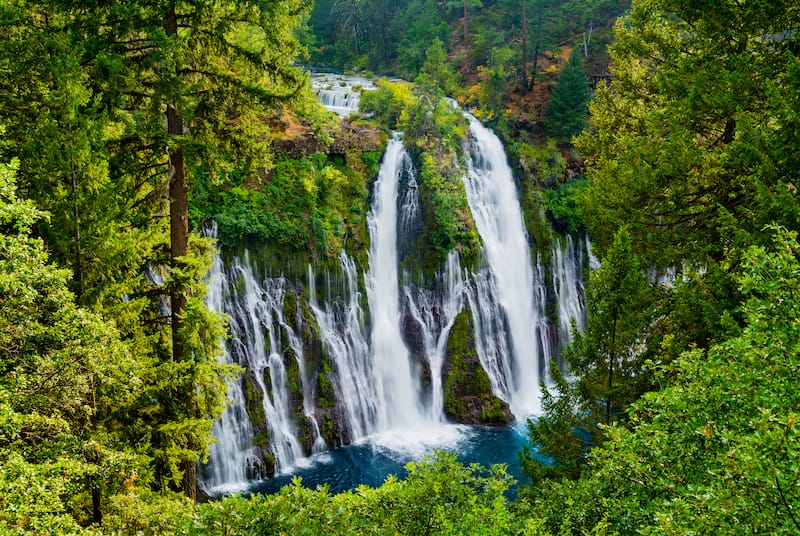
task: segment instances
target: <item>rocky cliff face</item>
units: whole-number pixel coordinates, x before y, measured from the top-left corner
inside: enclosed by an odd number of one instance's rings
[[[459,314],[452,328],[448,341],[443,373],[444,381],[444,411],[448,418],[460,423],[478,425],[504,425],[514,421],[508,404],[493,394],[489,378],[482,367],[475,346],[473,321],[471,311],[467,308]]]
[[[331,155],[345,156],[348,152],[354,149],[361,151],[375,151],[380,149],[384,142],[384,137],[380,130],[370,126],[353,122],[348,119],[342,119],[331,142],[327,142],[314,135],[310,128],[305,126],[284,130],[282,136],[274,139],[272,145],[274,152],[295,159],[306,157],[319,152]]]

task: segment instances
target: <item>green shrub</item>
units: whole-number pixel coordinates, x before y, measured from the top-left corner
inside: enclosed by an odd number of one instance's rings
[[[546,212],[556,229],[570,233],[574,233],[584,231],[586,226],[579,199],[587,187],[587,180],[582,177],[566,183],[555,189],[545,190],[545,198]]]
[[[332,496],[324,487],[313,491],[302,486],[299,478],[276,494],[252,496],[246,499],[238,495],[200,506],[193,522],[185,524],[181,533],[189,535],[224,534],[251,535],[274,534],[311,535],[323,534],[333,536],[342,534],[472,535],[541,534],[537,524],[517,517],[509,507],[505,493],[514,482],[503,466],[494,466],[489,469],[476,465],[465,466],[457,462],[454,453],[439,452],[423,461],[406,465],[407,477],[402,481],[391,475],[379,488],[361,487]]]

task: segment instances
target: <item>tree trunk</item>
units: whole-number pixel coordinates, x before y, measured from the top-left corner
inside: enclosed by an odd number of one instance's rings
[[[184,461],[183,468],[182,488],[185,494],[194,502],[196,502],[197,488],[197,468],[195,460]]]
[[[529,80],[528,91],[533,90],[538,70],[538,66],[539,48],[537,43],[534,52],[532,62],[532,74]]]
[[[183,150],[178,146],[169,153],[169,202],[170,224],[170,264],[173,269],[179,266],[182,260],[188,253],[188,189]],[[172,347],[173,360],[178,361],[186,359],[184,341],[181,335],[181,320],[187,304],[186,289],[173,285],[170,292],[171,311]],[[189,498],[196,500],[196,461],[192,459],[183,461],[183,470],[182,489]],[[169,138],[183,135],[183,122],[173,104],[169,103],[166,109],[167,128]],[[170,4],[165,21],[165,32],[168,37],[177,34],[177,21],[174,4]],[[185,400],[187,408],[191,405],[191,401]],[[192,397],[191,393],[186,393],[186,397]]]
[[[464,0],[464,21],[463,30],[464,34],[463,36],[465,51],[467,47],[468,33],[468,0]]]
[[[588,29],[583,32],[583,39],[584,57],[588,59],[588,47],[591,41],[593,30],[593,16],[591,16],[588,25]]]
[[[609,363],[607,385],[607,389],[608,389],[606,401],[605,423],[607,426],[610,422],[611,412],[611,391],[613,387],[613,379],[615,355],[616,322],[617,322],[615,314],[612,325],[611,342],[609,356]]]
[[[80,225],[80,215],[77,196],[78,196],[78,186],[73,163],[71,172],[72,178],[72,191],[73,211],[74,223],[75,227],[74,234],[74,238],[76,247],[75,252],[75,259],[74,276],[76,287],[76,297],[78,302],[80,302],[85,291],[84,282],[84,277],[82,267],[82,255]]]
[[[186,178],[184,158],[182,148],[177,148],[170,153],[169,158],[170,247],[170,261],[171,267],[175,268],[179,266],[182,258],[188,254],[188,186]],[[184,359],[184,347],[183,340],[180,334],[180,320],[185,308],[187,301],[185,289],[173,286],[171,290],[172,336],[173,359],[177,361]],[[166,111],[169,135],[174,135],[182,130],[182,122],[172,106],[168,106]]]
[[[526,0],[521,0],[521,16],[522,38],[522,79],[521,87],[523,94],[527,92],[528,87],[527,66],[527,33],[526,10]]]
[[[102,517],[101,494],[99,484],[96,482],[92,482],[91,488],[92,508],[93,515],[92,516],[93,523],[99,526],[103,525],[102,524]]]

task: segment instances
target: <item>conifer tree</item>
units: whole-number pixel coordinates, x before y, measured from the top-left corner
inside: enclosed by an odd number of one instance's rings
[[[111,6],[102,29],[109,47],[126,63],[133,90],[122,96],[128,104],[141,110],[137,131],[158,150],[166,150],[166,177],[168,184],[170,244],[171,360],[185,378],[176,398],[166,403],[166,410],[191,426],[170,431],[183,438],[181,448],[173,451],[181,461],[182,489],[191,497],[195,496],[196,476],[195,458],[206,453],[210,431],[210,416],[220,409],[220,392],[209,391],[210,401],[195,393],[201,378],[209,379],[202,367],[215,361],[213,339],[219,333],[210,326],[213,321],[202,304],[202,292],[197,290],[209,262],[199,264],[192,256],[188,222],[189,173],[203,171],[213,176],[226,171],[234,163],[247,171],[269,166],[269,140],[264,123],[257,118],[277,102],[295,94],[304,82],[301,72],[292,65],[301,48],[292,32],[308,8],[301,0],[284,0],[280,2],[208,2],[192,1],[140,6],[142,18],[129,22],[128,14]]]
[[[415,82],[428,88],[433,89],[437,98],[443,91],[445,95],[453,95],[458,88],[457,77],[458,76],[447,62],[447,55],[442,42],[437,36],[426,51],[426,59]]]
[[[569,143],[572,137],[580,133],[587,123],[588,115],[588,105],[590,98],[588,82],[586,78],[580,54],[574,50],[559,77],[548,104],[545,120],[547,134],[562,143]]]
[[[234,166],[246,172],[269,167],[269,133],[264,118],[306,83],[300,70],[292,65],[300,50],[294,31],[309,7],[302,0],[282,0],[274,2],[92,2],[46,3],[23,1],[0,5],[0,26],[5,37],[0,44],[0,67],[10,75],[0,80],[0,116],[10,126],[6,154],[22,158],[21,185],[55,217],[51,225],[41,225],[59,260],[72,268],[78,298],[116,321],[125,335],[136,341],[136,356],[152,368],[153,387],[137,409],[148,424],[161,485],[178,482],[190,497],[195,493],[195,460],[206,454],[213,417],[222,410],[225,392],[222,370],[214,364],[221,332],[220,319],[204,308],[202,279],[210,264],[211,244],[188,230],[188,196],[193,174],[202,172],[216,181]],[[171,319],[161,318],[161,291],[170,295]]]
[[[528,456],[524,459],[527,472],[535,476],[566,476],[577,478],[586,462],[589,447],[601,444],[605,437],[601,426],[623,418],[628,407],[650,388],[650,378],[644,367],[648,330],[652,314],[652,293],[642,268],[632,251],[630,234],[623,227],[615,236],[614,243],[598,269],[591,275],[586,289],[587,321],[585,333],[573,332],[573,340],[563,352],[566,375],[553,365],[554,393],[550,392],[546,386],[542,387],[544,415],[528,424],[532,444],[541,445],[540,451],[556,460],[552,466],[542,467]]]

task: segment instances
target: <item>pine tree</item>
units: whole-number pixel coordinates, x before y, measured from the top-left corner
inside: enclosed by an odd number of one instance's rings
[[[569,143],[572,137],[580,133],[587,124],[590,95],[588,83],[586,78],[580,53],[573,51],[569,59],[559,77],[548,104],[545,120],[547,134],[561,143]]]
[[[458,88],[457,75],[447,61],[447,55],[442,42],[437,36],[426,51],[426,59],[415,82],[433,90],[436,98],[443,93],[446,95],[453,95]]]
[[[292,65],[301,49],[293,32],[309,8],[302,0],[198,2],[134,2],[6,3],[0,6],[0,66],[7,75],[0,80],[0,118],[10,126],[6,154],[21,157],[21,182],[28,193],[55,215],[51,223],[40,225],[58,260],[72,268],[78,299],[116,321],[126,337],[136,341],[136,356],[151,368],[152,389],[136,409],[148,427],[161,485],[178,482],[190,497],[195,493],[195,460],[206,455],[213,419],[222,409],[225,395],[224,372],[216,364],[222,321],[203,306],[203,278],[210,265],[211,244],[188,229],[188,195],[194,173],[202,173],[216,181],[235,166],[246,173],[269,167],[269,128],[263,119],[279,104],[295,95],[306,82],[301,70]],[[171,319],[160,318],[161,292],[170,295]],[[158,272],[161,277],[145,278],[146,270]]]
[[[201,378],[209,379],[208,366],[214,363],[215,342],[219,340],[213,317],[204,308],[200,281],[210,265],[191,251],[192,240],[188,226],[188,196],[191,172],[203,171],[214,177],[234,164],[250,171],[269,166],[269,138],[265,124],[257,118],[277,102],[292,97],[305,82],[300,70],[292,65],[301,49],[293,32],[309,7],[300,0],[285,0],[278,2],[208,2],[192,1],[140,6],[142,18],[129,22],[128,14],[110,6],[102,28],[106,42],[126,63],[133,90],[122,95],[127,104],[142,111],[136,130],[158,151],[166,149],[166,176],[169,202],[170,288],[172,346],[171,363],[184,379],[176,397],[164,402],[167,413],[187,424],[182,427],[172,427],[166,431],[182,438],[181,449],[166,451],[169,472],[175,474],[171,459],[178,454],[183,490],[192,498],[196,491],[196,457],[206,455],[210,432],[210,416],[221,408],[220,388],[209,389],[209,399],[196,391]]]
[[[564,351],[562,356],[567,367],[566,376],[553,365],[554,393],[543,386],[543,416],[527,425],[532,444],[541,445],[539,451],[555,459],[553,466],[541,467],[528,456],[525,463],[528,473],[539,478],[543,476],[567,476],[577,479],[586,461],[589,447],[602,443],[605,437],[601,426],[625,418],[628,407],[650,388],[650,377],[644,367],[646,355],[646,340],[652,316],[652,293],[642,268],[632,251],[630,234],[623,228],[616,233],[614,243],[598,269],[591,275],[586,289],[587,322],[584,334],[573,331],[573,340]]]

